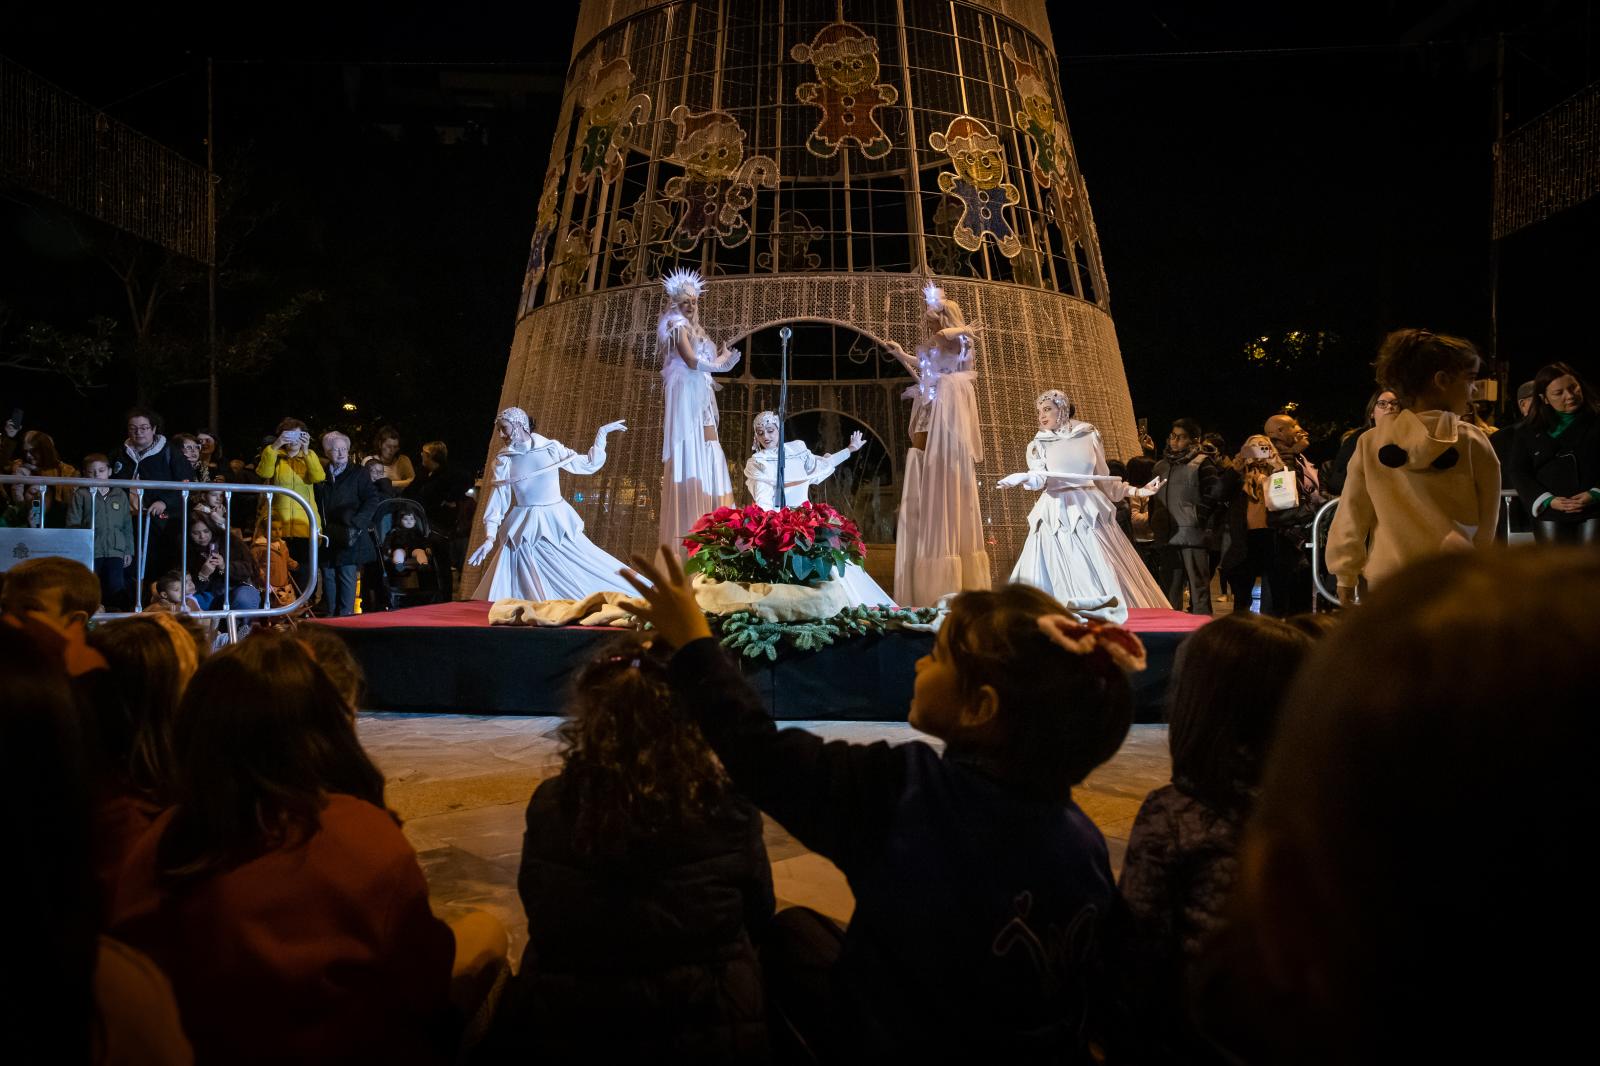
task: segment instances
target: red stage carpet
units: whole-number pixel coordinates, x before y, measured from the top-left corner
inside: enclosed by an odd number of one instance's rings
[[[487,600],[454,602],[319,621],[343,634],[367,675],[368,710],[494,714],[560,714],[572,671],[614,630],[577,627],[542,628],[489,625]],[[778,719],[902,720],[911,693],[914,662],[931,648],[931,635],[896,631],[879,636],[847,640],[816,652],[785,651],[776,662],[744,660],[747,675]],[[1169,610],[1135,609],[1128,625],[1145,640],[1150,668],[1133,678],[1138,720],[1157,721],[1176,650],[1185,636],[1210,619]]]

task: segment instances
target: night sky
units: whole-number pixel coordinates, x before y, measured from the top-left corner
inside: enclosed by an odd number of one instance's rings
[[[1136,411],[1159,429],[1184,414],[1237,439],[1285,402],[1297,402],[1307,422],[1331,425],[1358,417],[1370,385],[1370,359],[1384,330],[1416,324],[1489,343],[1489,212],[1495,33],[1508,33],[1507,111],[1514,126],[1596,79],[1597,3],[1406,3],[1326,5],[1326,14],[1229,4],[1051,4],[1068,120],[1091,194]],[[223,439],[242,451],[289,412],[315,421],[397,422],[409,445],[437,435],[473,454],[485,439],[499,389],[576,11],[551,18],[532,5],[414,3],[278,7],[253,26],[238,23],[238,9],[195,8],[160,25],[132,10],[14,4],[0,19],[0,53],[196,160],[203,160],[205,56],[216,56],[218,168],[240,189],[221,313],[225,332],[247,325],[299,294],[314,294],[288,349],[265,373],[224,379]],[[1500,344],[1516,382],[1550,359],[1567,357],[1595,374],[1593,334],[1578,324],[1596,289],[1600,205],[1593,201],[1503,242]],[[122,288],[81,238],[94,228],[0,184],[0,299],[10,306],[12,329],[32,320],[78,330],[95,313],[128,319]],[[53,431],[68,458],[115,442],[134,384],[124,365],[82,396],[48,378],[0,371],[0,408],[25,407],[30,424]],[[173,373],[143,383],[174,429],[202,425],[205,388]],[[492,93],[517,105],[476,112],[440,103],[440,71],[502,83]],[[203,289],[163,310],[169,330],[203,332]],[[1287,365],[1253,366],[1242,350],[1260,336]],[[1323,337],[1316,354],[1290,359],[1284,336]],[[468,144],[439,145],[432,127],[464,127]]]

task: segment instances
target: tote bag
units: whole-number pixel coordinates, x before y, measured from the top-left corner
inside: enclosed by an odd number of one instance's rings
[[[1267,482],[1265,498],[1265,506],[1268,511],[1275,512],[1293,510],[1299,506],[1299,499],[1296,470],[1290,469],[1272,472]]]

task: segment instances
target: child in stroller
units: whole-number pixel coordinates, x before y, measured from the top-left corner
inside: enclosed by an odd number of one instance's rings
[[[381,503],[376,510],[369,530],[377,545],[383,588],[379,589],[379,597],[391,609],[442,602],[450,599],[449,568],[437,565],[445,547],[442,537],[430,529],[425,510],[417,501],[404,498],[392,498]]]

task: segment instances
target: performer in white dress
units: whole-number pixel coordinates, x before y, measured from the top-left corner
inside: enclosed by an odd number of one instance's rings
[[[659,532],[660,541],[682,552],[682,538],[702,515],[720,506],[732,506],[732,485],[728,465],[718,437],[719,416],[711,373],[729,370],[740,360],[739,350],[712,343],[698,319],[698,299],[705,287],[699,273],[679,269],[663,279],[669,302],[658,322],[658,354],[661,360],[665,402],[662,481]]]
[[[584,475],[596,473],[605,463],[607,434],[627,431],[622,420],[601,427],[587,456],[533,433],[527,414],[514,406],[500,413],[496,427],[505,444],[496,457],[483,518],[486,538],[469,559],[470,566],[488,561],[472,598],[494,600],[511,598],[533,600],[580,599],[599,591],[632,592],[620,575],[624,565],[597,547],[585,536],[583,520],[561,495],[559,470]]]
[[[1137,489],[1109,474],[1100,435],[1093,425],[1072,419],[1070,401],[1061,391],[1051,389],[1037,399],[1039,431],[1027,447],[1028,473],[1017,473],[1000,480],[999,486],[1045,490],[1028,516],[1029,535],[1009,580],[1037,586],[1082,614],[1120,623],[1127,619],[1129,607],[1170,608],[1167,599],[1116,522],[1115,502],[1127,496],[1148,497],[1161,487],[1157,481]]]
[[[991,583],[974,467],[982,458],[974,385],[974,335],[979,327],[967,325],[958,304],[946,298],[942,289],[930,282],[924,288],[923,334],[914,360],[897,343],[885,342],[889,350],[918,380],[907,393],[913,400],[910,429],[913,442],[907,457],[897,531],[895,597],[904,606],[931,606],[947,594],[966,589],[988,589]]]
[[[863,446],[865,437],[858,431],[852,434],[847,448],[826,456],[815,455],[803,441],[786,441],[784,445],[784,508],[797,507],[808,500],[810,486],[826,480],[835,469]],[[745,465],[746,487],[756,505],[766,510],[776,510],[777,443],[779,434],[779,419],[773,411],[762,411],[754,418],[754,451]],[[848,564],[838,578],[848,594],[852,606],[893,604],[893,600],[862,567]]]

